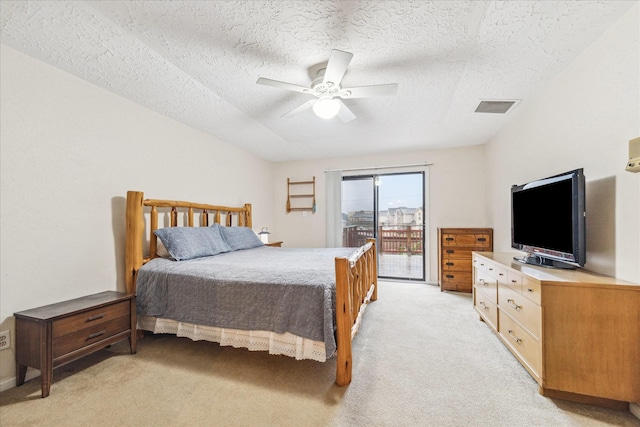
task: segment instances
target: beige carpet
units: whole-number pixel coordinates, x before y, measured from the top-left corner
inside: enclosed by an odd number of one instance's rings
[[[470,294],[441,293],[437,287],[421,284],[384,282],[380,284],[379,299],[368,307],[361,330],[354,343],[354,380],[350,386],[341,388],[334,385],[335,360],[324,363],[303,361],[169,336],[150,336],[140,341],[138,355],[129,355],[126,341],[55,370],[51,394],[47,399],[40,398],[39,377],[0,394],[0,426],[287,426],[640,426],[640,421],[630,413],[546,398],[539,395],[534,381],[472,310]]]

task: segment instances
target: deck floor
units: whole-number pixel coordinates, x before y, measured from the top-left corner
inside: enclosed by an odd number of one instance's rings
[[[411,255],[411,256],[399,254],[379,254],[378,273],[379,277],[400,278],[406,278],[419,280],[424,279],[423,260],[423,255]]]

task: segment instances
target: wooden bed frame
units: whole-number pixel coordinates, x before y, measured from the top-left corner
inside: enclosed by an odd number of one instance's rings
[[[167,200],[145,199],[143,192],[128,191],[126,207],[126,288],[129,293],[136,293],[136,273],[145,263],[158,256],[158,243],[154,231],[158,229],[158,214],[168,215],[171,227],[178,226],[178,215],[186,216],[183,226],[209,226],[210,215],[214,217],[212,222],[229,226],[252,226],[252,213],[251,204],[246,204],[242,207],[230,207],[180,201]],[[362,246],[349,257],[336,257],[335,262],[336,284],[336,333],[337,355],[336,385],[346,387],[352,380],[352,340],[356,335],[368,302],[377,300],[377,261],[375,239],[369,239],[366,245]],[[145,219],[148,215],[149,220],[148,227]],[[193,222],[197,216],[199,225]]]

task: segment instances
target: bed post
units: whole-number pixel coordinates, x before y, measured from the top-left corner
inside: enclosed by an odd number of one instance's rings
[[[143,252],[142,245],[144,229],[143,208],[143,192],[131,191],[127,191],[126,216],[126,246],[125,250],[126,290],[130,293],[136,293],[135,284],[136,274],[138,270],[143,264]]]
[[[245,222],[244,225],[249,228],[252,228],[252,205],[248,203],[244,205],[244,218]]]
[[[352,326],[351,308],[349,286],[349,260],[343,257],[335,258],[336,286],[336,329],[337,359],[336,384],[341,387],[350,384],[352,377],[352,338],[351,334]]]
[[[374,286],[374,289],[371,297],[371,301],[377,301],[377,292],[378,288],[377,277],[378,272],[377,269],[377,255],[376,238],[368,238],[366,243],[371,243],[372,247],[369,253],[371,258],[368,261],[369,268],[371,269],[370,273],[372,282]]]

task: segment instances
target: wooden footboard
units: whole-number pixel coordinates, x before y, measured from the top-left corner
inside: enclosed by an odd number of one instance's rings
[[[336,281],[336,321],[337,361],[336,384],[340,386],[346,386],[351,382],[352,374],[352,340],[357,333],[364,312],[369,302],[377,300],[377,261],[375,239],[368,239],[368,243],[348,258],[344,257],[335,259]]]
[[[251,204],[246,204],[242,207],[229,207],[179,201],[144,199],[143,192],[129,191],[127,195],[126,216],[126,287],[128,292],[136,294],[136,276],[139,269],[147,262],[157,256],[157,239],[154,233],[158,228],[159,209],[164,209],[165,226],[207,226],[212,215],[213,222],[230,226],[234,225],[252,227]],[[352,339],[356,335],[365,309],[368,303],[377,299],[377,261],[375,239],[369,239],[367,244],[359,249],[349,257],[339,257],[335,259],[336,286],[336,327],[337,361],[336,384],[340,386],[348,385],[351,381],[352,373]],[[178,215],[184,216],[183,222],[179,224]],[[144,220],[148,214],[148,225]]]

